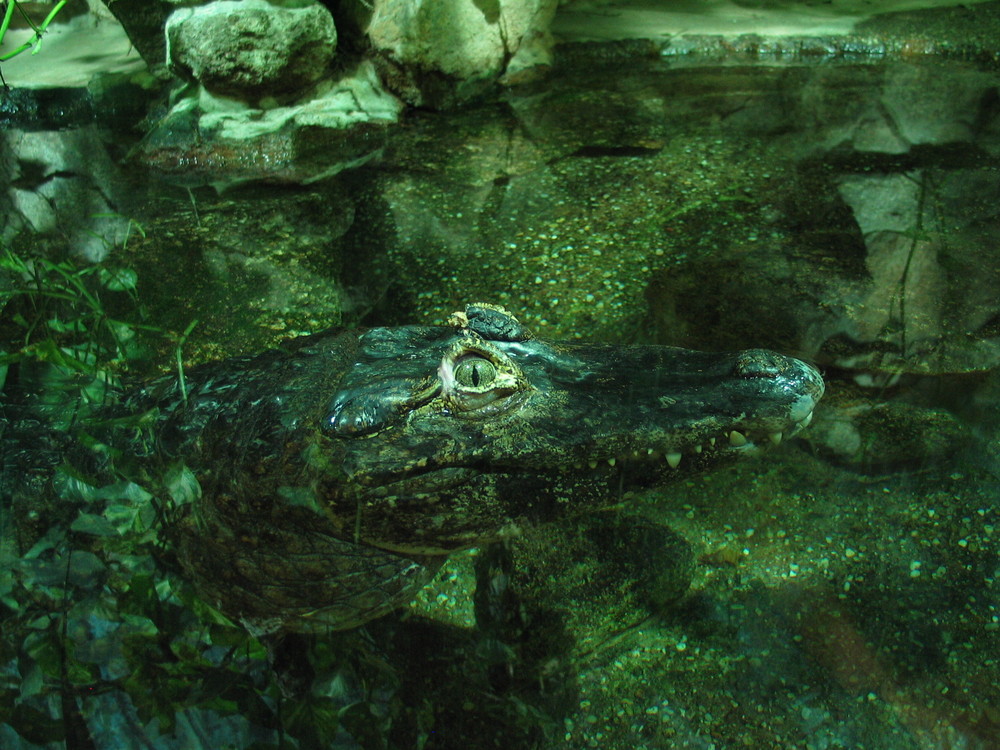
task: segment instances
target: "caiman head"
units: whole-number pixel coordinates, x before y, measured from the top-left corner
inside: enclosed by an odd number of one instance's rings
[[[318,440],[336,449],[337,471],[324,482],[322,494],[343,537],[405,555],[434,555],[478,544],[499,534],[516,519],[543,518],[614,504],[634,490],[680,479],[782,442],[808,424],[825,387],[817,369],[796,359],[760,349],[714,354],[660,346],[620,346],[536,340],[507,310],[487,304],[474,304],[453,316],[450,327],[374,328],[361,335],[357,357],[327,405]]]
[[[172,461],[182,459],[198,479],[197,500],[183,507],[176,528],[178,559],[207,599],[254,628],[350,628],[406,603],[450,551],[487,542],[524,519],[549,519],[616,504],[636,489],[672,481],[779,443],[807,424],[824,388],[817,370],[801,361],[762,350],[714,355],[667,347],[556,343],[535,339],[511,314],[496,306],[477,304],[454,316],[449,325],[340,331],[297,340],[284,350],[207,366],[191,373],[185,391],[173,380],[159,381],[143,393],[163,414],[157,430],[159,453]]]

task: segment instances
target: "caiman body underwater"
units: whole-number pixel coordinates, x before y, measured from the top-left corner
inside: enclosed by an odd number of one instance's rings
[[[178,559],[205,599],[253,628],[310,630],[351,628],[406,604],[451,552],[499,539],[520,520],[544,520],[613,504],[630,491],[669,482],[745,455],[795,434],[808,422],[825,386],[817,370],[804,362],[761,349],[718,355],[663,346],[622,346],[544,341],[534,338],[510,313],[496,306],[477,303],[454,315],[447,326],[410,326],[324,333],[298,339],[275,351],[194,369],[183,386],[175,378],[153,382],[132,399],[135,408],[158,410],[155,453],[158,462],[183,462],[196,476],[201,491],[175,529]]]

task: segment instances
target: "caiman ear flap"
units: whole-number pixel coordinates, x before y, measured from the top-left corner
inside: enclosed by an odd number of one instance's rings
[[[464,312],[455,312],[450,319],[450,323],[470,330],[488,340],[506,342],[516,342],[529,340],[533,337],[530,331],[518,321],[514,315],[501,306],[488,303],[474,303],[467,305]]]

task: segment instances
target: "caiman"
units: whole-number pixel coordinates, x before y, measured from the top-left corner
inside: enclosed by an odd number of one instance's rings
[[[808,424],[825,387],[815,367],[761,348],[720,355],[662,346],[623,346],[538,340],[506,309],[474,303],[442,325],[332,331],[301,338],[266,354],[197,367],[183,380],[161,378],[130,399],[130,408],[156,410],[155,457],[160,466],[184,461],[201,489],[174,530],[179,561],[203,597],[231,616],[260,631],[338,629],[356,626],[406,604],[450,553],[501,538],[520,521],[549,519],[611,505],[630,491],[669,482],[758,451],[791,436]]]

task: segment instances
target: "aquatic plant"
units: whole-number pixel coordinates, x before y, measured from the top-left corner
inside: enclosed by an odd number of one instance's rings
[[[0,745],[65,741],[74,746],[91,746],[87,719],[104,714],[104,697],[122,691],[129,696],[143,724],[157,718],[160,731],[169,731],[179,705],[251,707],[246,702],[260,701],[254,673],[246,664],[261,661],[262,646],[201,602],[160,563],[167,549],[163,534],[174,508],[191,499],[198,489],[192,473],[179,464],[141,487],[101,442],[102,431],[126,429],[141,440],[152,421],[148,413],[102,422],[94,417],[119,397],[121,375],[144,354],[138,333],[166,333],[144,321],[133,270],[104,264],[84,265],[76,261],[27,258],[7,248],[0,255],[0,333],[0,386],[27,393],[28,419],[20,424],[16,406],[0,414],[5,446],[0,521],[0,627],[6,636],[0,644]],[[107,453],[113,469],[93,478],[66,463],[56,466],[51,488],[54,498],[17,491],[22,455],[9,447],[27,427],[23,441],[43,455],[50,445]],[[176,361],[182,369],[180,348],[187,334],[178,338]],[[37,532],[23,530],[34,522]]]
[[[150,336],[171,336],[179,381],[183,383],[183,346],[195,323],[176,336],[146,321],[135,271],[105,263],[88,265],[72,259],[52,260],[0,249],[0,435],[5,443],[0,459],[0,617],[0,747],[64,742],[71,747],[107,746],[124,738],[174,734],[184,745],[197,746],[199,725],[230,736],[232,746],[328,747],[343,726],[378,745],[389,718],[375,713],[364,693],[346,701],[336,677],[357,642],[349,635],[332,648],[313,643],[302,652],[322,692],[305,687],[293,704],[282,689],[287,678],[274,668],[271,647],[199,599],[173,566],[171,528],[200,490],[194,474],[181,462],[168,463],[162,474],[143,470],[108,437],[122,434],[141,452],[152,450],[155,413],[119,414],[125,379],[147,354],[141,340]],[[38,483],[31,484],[32,460],[50,456]],[[108,716],[121,716],[123,705],[129,720],[111,728]]]
[[[142,347],[136,334],[140,330],[161,333],[160,328],[143,323],[135,291],[136,275],[134,271],[102,264],[84,265],[72,260],[53,261],[42,257],[27,257],[5,248],[0,255],[0,272],[4,272],[5,282],[0,288],[0,310],[4,315],[0,328],[6,349],[0,351],[0,387],[10,366],[18,364],[37,373],[48,390],[65,390],[72,385],[77,392],[74,396],[86,404],[102,403],[106,396],[106,386],[118,384],[120,370],[125,363],[141,358]],[[123,297],[137,314],[130,321],[112,314],[105,300],[107,296]],[[122,308],[122,303],[113,301],[112,306]]]
[[[32,54],[36,54],[40,50],[42,37],[49,25],[68,0],[58,0],[42,22],[36,25],[30,17],[21,6],[20,0],[9,0],[5,5],[3,18],[0,22],[0,46],[2,44],[15,12],[18,12],[34,32],[28,40],[9,52],[0,54],[0,63],[8,60],[32,47]],[[7,85],[0,70],[0,83],[5,86]]]

